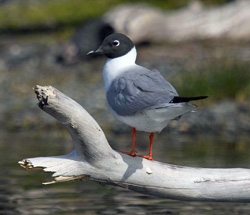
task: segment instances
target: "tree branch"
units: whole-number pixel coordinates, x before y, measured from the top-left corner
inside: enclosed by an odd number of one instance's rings
[[[109,185],[113,185],[128,189],[145,194],[173,199],[195,201],[223,201],[250,202],[250,169],[241,169],[243,168],[228,169],[194,168],[161,163],[156,161],[151,161],[137,157],[132,157],[113,150],[108,143],[102,130],[95,120],[89,115],[83,107],[56,89],[50,86],[36,86],[34,90],[39,101],[39,107],[44,111],[54,117],[59,121],[66,126],[73,140],[76,149],[67,155],[47,157],[29,158],[19,161],[19,164],[26,169],[41,169],[46,172],[53,172],[54,181],[43,184],[48,184],[78,179],[86,177],[89,179]]]

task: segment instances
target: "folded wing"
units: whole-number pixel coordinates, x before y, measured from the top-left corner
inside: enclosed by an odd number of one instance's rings
[[[120,76],[115,79],[112,83],[107,93],[107,100],[111,108],[118,114],[122,116],[132,115],[139,111],[149,107],[157,105],[171,102],[174,98],[174,97],[178,97],[178,94],[172,85],[162,77],[160,73],[156,70],[148,70],[142,67],[138,66],[135,68],[125,72]]]

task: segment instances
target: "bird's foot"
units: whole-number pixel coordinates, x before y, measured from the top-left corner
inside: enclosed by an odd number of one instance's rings
[[[138,155],[136,156],[140,157],[153,161],[154,160],[151,155]]]
[[[133,157],[136,157],[138,152],[136,150],[132,150],[129,152],[120,151],[123,153],[129,155]]]

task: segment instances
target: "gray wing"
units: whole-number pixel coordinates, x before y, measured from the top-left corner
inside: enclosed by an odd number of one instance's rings
[[[136,69],[125,72],[120,76],[115,79],[112,83],[107,93],[107,99],[108,103],[113,110],[118,114],[122,116],[132,115],[141,110],[152,106],[161,104],[168,103],[175,97],[173,96],[178,96],[178,94],[172,85],[163,78],[160,73],[156,70],[148,70],[145,68],[138,66]]]

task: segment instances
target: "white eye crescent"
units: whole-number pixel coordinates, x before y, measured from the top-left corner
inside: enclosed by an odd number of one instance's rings
[[[119,40],[114,40],[113,43],[114,46],[119,46],[120,44]]]

